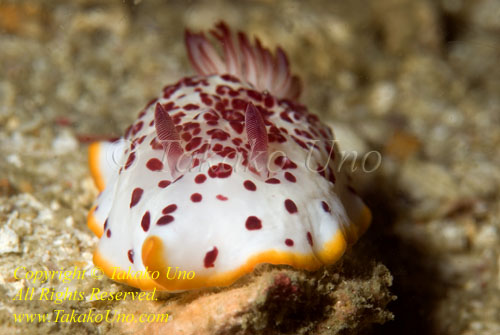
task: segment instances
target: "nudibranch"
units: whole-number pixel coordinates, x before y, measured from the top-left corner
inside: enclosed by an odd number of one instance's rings
[[[354,243],[370,224],[371,212],[350,185],[348,175],[340,169],[340,155],[331,130],[297,101],[301,88],[299,77],[291,75],[286,54],[278,47],[273,54],[256,38],[253,44],[244,33],[233,34],[222,21],[210,33],[221,45],[222,55],[204,34],[187,31],[185,37],[188,56],[198,76],[184,78],[162,89],[161,96],[147,104],[120,140],[113,142],[96,142],[89,146],[90,169],[100,194],[88,217],[88,226],[100,239],[92,260],[110,278],[144,290],[176,291],[229,285],[262,263],[283,264],[311,271],[336,262],[350,244]]]

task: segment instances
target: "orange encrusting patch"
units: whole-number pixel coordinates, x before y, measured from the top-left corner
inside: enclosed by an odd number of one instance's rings
[[[101,192],[104,190],[105,186],[104,180],[99,168],[99,159],[101,148],[100,142],[94,142],[90,144],[88,150],[89,166],[91,174],[98,190]]]
[[[174,291],[196,289],[207,287],[222,286],[228,286],[244,275],[250,273],[257,265],[262,263],[291,265],[296,268],[312,271],[319,269],[322,265],[335,263],[343,254],[347,246],[347,243],[342,233],[339,230],[330,242],[325,243],[324,247],[319,254],[319,259],[314,253],[306,254],[298,254],[289,252],[274,250],[270,250],[262,252],[249,258],[245,264],[231,271],[202,276],[195,273],[194,279],[174,279],[175,267],[173,267],[169,278],[167,278],[167,273],[169,266],[164,258],[163,243],[160,238],[153,236],[146,239],[142,248],[143,261],[144,265],[150,272],[158,271],[160,275],[156,280],[150,278],[137,280],[133,279],[118,280],[116,273],[127,273],[123,270],[119,271],[111,265],[96,251],[94,255],[94,263],[103,269],[104,273],[110,278],[144,290],[150,290],[155,287],[159,290]],[[115,273],[114,278],[111,276]]]
[[[102,236],[103,232],[103,224],[100,224],[96,219],[94,215],[94,213],[96,206],[93,206],[90,210],[87,216],[87,225],[92,232],[98,237],[100,238]]]

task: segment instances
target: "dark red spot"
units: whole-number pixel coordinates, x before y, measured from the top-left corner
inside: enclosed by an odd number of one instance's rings
[[[167,99],[179,89],[181,85],[179,84],[181,83],[175,83],[177,84],[167,86],[163,89],[164,97],[165,98]]]
[[[223,149],[223,145],[219,143],[216,143],[213,147],[213,151],[216,152],[218,152],[222,150]]]
[[[207,178],[204,174],[199,174],[195,177],[195,181],[197,184],[201,184],[205,182]]]
[[[157,100],[158,99],[154,98],[150,100],[145,107],[145,110],[154,104]]]
[[[161,171],[163,168],[163,164],[160,160],[156,158],[153,158],[147,161],[146,166],[149,170],[154,171]]]
[[[298,212],[298,210],[296,204],[291,200],[290,199],[286,199],[284,203],[285,207],[290,214],[293,214]]]
[[[104,223],[104,228],[102,229],[106,230],[108,225],[108,219],[107,217]]]
[[[199,108],[199,106],[194,104],[188,104],[182,107],[186,110],[195,110]]]
[[[216,197],[217,199],[223,201],[227,201],[228,199],[229,198],[220,194],[219,193]]]
[[[237,98],[232,100],[232,107],[235,109],[244,110],[246,107],[247,106],[247,102],[244,100]]]
[[[262,224],[260,219],[255,216],[249,216],[246,221],[246,228],[249,230],[258,230],[262,228]]]
[[[155,138],[154,137],[150,143],[151,147],[155,150],[164,150],[164,148],[162,144],[158,141],[156,137]]]
[[[234,83],[239,83],[240,81],[239,79],[229,74],[225,74],[220,77],[226,81],[228,81]]]
[[[297,167],[297,165],[287,157],[285,156],[279,156],[275,159],[274,163],[278,166],[279,166],[283,169],[296,169]]]
[[[280,113],[280,117],[285,121],[290,123],[294,123],[294,122],[288,115],[286,111],[284,111]]]
[[[193,155],[202,154],[204,153],[209,149],[210,145],[209,143],[206,143],[204,144],[198,149],[193,152]]]
[[[275,133],[269,133],[268,136],[268,141],[271,142],[276,142],[283,143],[287,141],[285,137],[281,134]]]
[[[210,106],[214,103],[213,102],[208,96],[208,94],[204,93],[200,93],[201,101],[206,105]]]
[[[223,157],[227,157],[232,159],[235,158],[236,154],[236,150],[234,148],[227,146],[223,148],[223,149],[216,153],[220,156]]]
[[[143,192],[143,189],[141,188],[135,188],[132,193],[130,205],[130,208],[134,207],[140,200],[142,196]]]
[[[198,193],[193,193],[191,196],[191,201],[194,202],[201,202],[202,198],[202,195]]]
[[[166,215],[159,218],[156,224],[161,226],[162,225],[166,225],[174,221],[174,217],[170,215]]]
[[[274,125],[269,128],[269,132],[272,133],[280,134],[280,130],[275,126]]]
[[[145,211],[147,212],[143,215],[141,222],[141,226],[142,228],[146,233],[149,229],[150,225],[150,215],[149,211]]]
[[[280,180],[276,178],[270,178],[265,181],[265,182],[269,184],[279,184],[280,182]]]
[[[243,132],[244,126],[242,122],[234,121],[230,121],[230,125],[233,129],[235,131],[239,134],[241,134]]]
[[[237,78],[233,76],[228,74],[225,74],[220,77],[226,81],[237,83],[240,83],[240,80]]]
[[[261,93],[258,92],[254,90],[247,90],[247,93],[249,97],[259,102],[262,101],[262,97]]]
[[[131,248],[127,253],[129,261],[132,263],[134,263],[134,252]]]
[[[111,231],[109,228],[106,232],[106,235],[109,239],[111,236]]]
[[[289,172],[285,172],[285,174],[284,175],[287,180],[294,183],[296,182],[296,178],[293,174]]]
[[[243,113],[235,110],[224,110],[221,114],[224,119],[231,122],[232,121],[243,122],[245,119],[245,117]]]
[[[253,182],[249,180],[245,180],[244,182],[244,186],[247,190],[252,191],[256,191],[256,186]]]
[[[314,243],[313,242],[312,236],[310,232],[307,232],[307,238],[308,242],[312,247]]]
[[[130,126],[126,128],[124,137],[127,138],[129,137],[132,129],[133,125],[130,125]]]
[[[181,137],[184,141],[189,142],[191,140],[192,136],[189,132],[186,132],[182,133]]]
[[[222,163],[218,163],[220,164],[210,166],[208,170],[208,175],[212,178],[226,178],[230,176],[232,172],[232,167],[228,164]]]
[[[163,180],[159,182],[158,185],[161,188],[165,188],[171,184],[171,181],[167,180]]]
[[[307,117],[307,121],[310,123],[315,123],[319,121],[319,119],[317,115],[313,114],[309,114]]]
[[[331,211],[331,209],[329,205],[324,201],[321,202],[323,210],[326,212],[330,213]]]
[[[202,138],[200,137],[195,137],[185,146],[186,151],[190,151],[196,148],[201,144]]]
[[[225,85],[218,85],[216,88],[216,92],[218,96],[226,94],[226,91],[232,90],[231,89],[229,86]]]
[[[125,169],[127,169],[131,166],[135,159],[135,152],[132,152],[128,157],[128,158],[125,165]]]
[[[319,163],[316,169],[316,170],[318,173],[319,174],[324,178],[326,178],[325,167],[324,167],[320,164]]]
[[[336,178],[333,172],[334,171],[329,170],[329,175],[328,179],[331,183],[335,184],[336,180]],[[354,192],[355,194],[355,191]]]
[[[184,131],[191,130],[198,128],[200,128],[200,124],[196,122],[185,122],[183,126]]]
[[[176,107],[174,103],[175,102],[168,102],[167,104],[163,105],[163,107],[167,112],[175,109],[179,107]]]
[[[293,135],[291,135],[291,136],[295,142],[303,148],[306,149],[308,149],[307,145],[304,142]]]
[[[212,109],[209,110],[209,111],[203,114],[203,118],[207,121],[216,121],[221,117]]]
[[[300,131],[299,130],[300,135],[307,138],[312,140],[313,138],[313,136],[308,132],[304,130]],[[296,130],[298,130],[297,128]]]
[[[274,100],[271,95],[266,94],[264,99],[264,103],[267,108],[272,108],[274,104]]]
[[[210,251],[206,253],[204,260],[204,264],[205,268],[207,268],[214,267],[214,263],[218,255],[218,250],[214,245],[214,248]]]
[[[217,139],[223,141],[227,140],[230,136],[228,133],[220,129],[212,129],[206,132],[208,133],[206,134],[211,135],[212,140],[213,139]]]
[[[291,239],[286,239],[285,242],[286,245],[290,247],[292,247],[294,245],[294,241]]]
[[[319,134],[315,129],[314,127],[310,126],[308,128],[311,133],[315,136],[318,137],[319,135]],[[327,144],[324,145],[327,147],[329,147],[329,145]],[[329,152],[331,151],[327,149],[327,152]]]
[[[168,214],[172,213],[177,209],[177,205],[176,204],[172,204],[167,206],[162,210],[163,215],[164,214]]]
[[[143,121],[141,121],[137,123],[132,129],[132,135],[134,136],[142,129],[143,125]]]
[[[217,102],[215,105],[215,109],[220,112],[223,112],[225,109],[224,104],[221,102]]]

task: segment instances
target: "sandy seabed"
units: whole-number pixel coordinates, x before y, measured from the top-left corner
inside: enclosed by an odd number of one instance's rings
[[[495,0],[463,1],[264,1],[34,1],[0,1],[0,293],[0,334],[153,334],[165,332],[176,334],[500,334],[500,66],[500,2]],[[120,136],[144,105],[164,87],[191,73],[183,44],[184,28],[207,29],[220,19],[237,29],[259,36],[267,46],[281,45],[288,53],[293,70],[303,78],[304,89],[301,101],[333,127],[342,151],[358,153],[353,174],[355,186],[373,211],[374,221],[370,229],[338,264],[312,273],[265,265],[229,288],[172,294],[157,294],[158,300],[94,300],[89,297],[94,289],[116,293],[137,291],[104,278],[66,279],[56,276],[44,282],[16,276],[14,271],[68,271],[75,268],[92,272],[92,253],[97,240],[86,226],[86,215],[97,194],[86,165],[89,140]],[[362,157],[373,150],[381,154],[381,165],[368,173],[361,173]],[[14,314],[45,313],[52,322],[15,322]],[[168,316],[168,322],[130,322],[129,314],[138,319],[143,313]],[[73,298],[59,301],[55,292],[65,292]],[[106,322],[106,316],[112,314],[117,322]]]

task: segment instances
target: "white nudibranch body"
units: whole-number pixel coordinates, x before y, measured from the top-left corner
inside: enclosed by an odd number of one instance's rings
[[[340,157],[331,130],[296,100],[300,92],[299,79],[290,74],[287,58],[279,47],[274,56],[256,40],[253,46],[243,33],[237,34],[237,43],[224,23],[220,23],[212,33],[223,44],[224,58],[220,57],[203,34],[186,33],[187,52],[199,76],[186,78],[164,88],[161,96],[149,103],[119,141],[93,143],[89,149],[91,173],[101,193],[89,214],[88,226],[100,239],[93,261],[111,278],[145,290],[153,289],[173,291],[228,285],[252,270],[258,263],[287,264],[301,269],[314,270],[337,261],[343,254],[348,244],[353,243],[370,224],[370,212],[349,184],[347,175],[339,170]],[[192,276],[169,276],[175,271]]]

